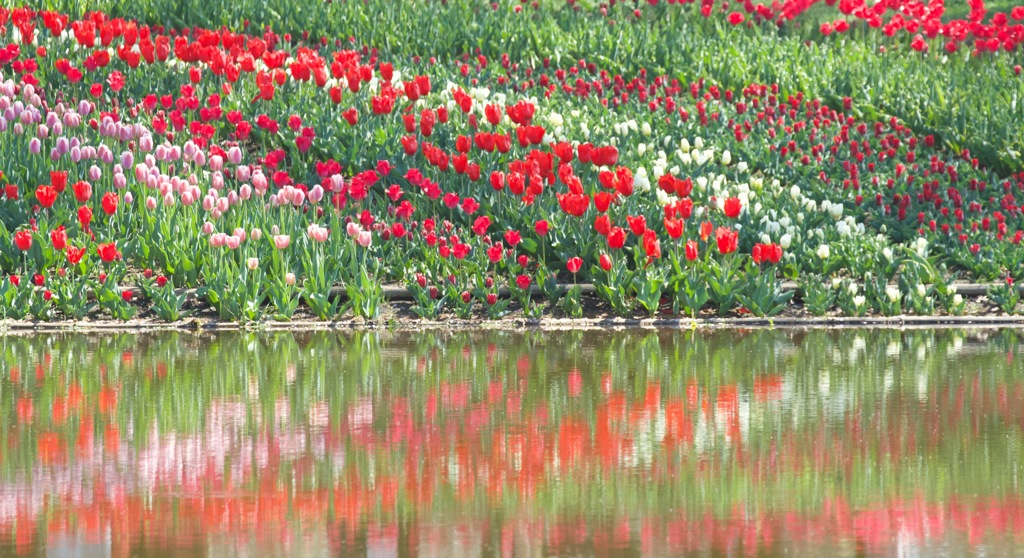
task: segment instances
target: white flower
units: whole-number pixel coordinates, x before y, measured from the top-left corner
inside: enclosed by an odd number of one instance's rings
[[[926,257],[928,250],[928,243],[926,239],[922,237],[918,237],[915,244],[915,249],[918,255],[922,257]]]
[[[765,233],[763,233],[759,241],[763,244],[770,244],[771,242],[771,238],[769,234]]]
[[[883,257],[888,261],[892,261],[893,255],[892,251],[889,247],[885,247],[882,252]]]
[[[828,244],[821,244],[817,250],[817,254],[819,258],[824,259],[829,258],[830,254],[830,248]]]
[[[963,303],[963,299],[962,295],[958,294],[955,294],[953,298],[953,303],[955,306],[959,306]]]
[[[727,166],[731,164],[731,153],[729,150],[725,150],[722,154],[721,159],[722,164]]]
[[[801,194],[801,188],[797,185],[793,185],[790,189],[790,194],[791,198],[795,201],[799,201]]]
[[[841,218],[844,209],[844,205],[840,203],[836,203],[831,205],[830,210],[833,218],[837,219]]]
[[[702,137],[699,136],[695,138],[694,145],[697,149],[703,149],[704,145],[704,141],[703,141]]]
[[[891,302],[897,302],[900,296],[900,292],[897,288],[893,287],[888,287],[885,289],[885,293],[888,298]]]
[[[925,297],[926,293],[926,289],[924,285],[919,283],[916,287],[916,292],[918,296],[922,298]]]
[[[848,290],[851,295],[856,295],[858,292],[859,288],[857,284],[851,282],[849,285]]]
[[[747,163],[744,161],[742,161],[737,164],[737,170],[742,173],[746,172],[748,167]]]
[[[836,226],[837,231],[840,236],[848,236],[850,233],[850,229],[846,222],[840,221]]]
[[[652,133],[651,127],[649,123],[645,121],[642,125],[641,128],[641,133],[645,136],[650,136]]]
[[[691,150],[691,146],[687,138],[682,138],[680,142],[680,149],[683,153],[687,153]]]
[[[780,239],[779,245],[785,250],[790,248],[792,241],[792,236],[789,234],[784,234]]]
[[[866,298],[865,300],[865,296],[861,295],[860,296],[856,296],[853,298],[853,302],[856,307],[861,307],[865,304]]]

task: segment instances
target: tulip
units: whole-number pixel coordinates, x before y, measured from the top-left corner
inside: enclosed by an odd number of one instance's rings
[[[285,274],[284,278],[286,285],[291,286],[295,285],[296,281],[296,277],[294,273],[290,272],[289,272]]]
[[[291,239],[289,235],[282,235],[278,234],[278,235],[273,236],[273,243],[276,249],[280,250],[284,250],[290,245]]]
[[[370,247],[372,240],[372,234],[368,231],[361,231],[358,235],[356,241],[359,245],[365,248]]]
[[[250,271],[254,271],[258,268],[259,264],[259,260],[255,257],[251,257],[247,259],[247,267]]]
[[[575,274],[579,271],[582,266],[583,260],[577,256],[569,259],[566,264],[567,270],[574,274]]]

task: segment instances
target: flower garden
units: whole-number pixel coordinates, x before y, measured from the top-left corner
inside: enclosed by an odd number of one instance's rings
[[[1023,268],[1024,124],[1024,7],[969,2],[969,13],[948,17],[942,1],[725,3],[721,2],[455,1],[443,2],[174,2],[158,0],[128,4],[107,0],[80,14],[73,2],[50,2],[50,10],[0,9],[0,269],[0,307],[6,320],[150,319],[174,322],[196,313],[225,321],[375,319],[390,316],[386,287],[404,288],[410,317],[487,319],[604,314],[624,316],[927,315],[1018,311]],[[985,296],[969,301],[956,290],[962,282],[989,284]]]

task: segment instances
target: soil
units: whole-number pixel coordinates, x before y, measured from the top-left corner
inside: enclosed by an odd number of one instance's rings
[[[631,327],[679,329],[725,327],[962,327],[1024,327],[1024,315],[1011,315],[1001,311],[984,296],[965,297],[966,307],[962,317],[939,312],[931,316],[901,315],[888,317],[869,313],[863,317],[849,317],[836,310],[817,317],[798,304],[792,304],[773,318],[760,318],[735,311],[721,317],[708,307],[695,317],[673,315],[670,308],[664,306],[655,317],[639,312],[626,316],[616,316],[609,306],[593,296],[582,295],[583,318],[573,318],[565,315],[561,308],[545,309],[541,318],[528,317],[514,301],[509,307],[509,313],[498,319],[489,319],[479,303],[467,319],[447,312],[434,319],[422,319],[412,311],[413,301],[393,300],[383,305],[378,320],[368,320],[347,315],[336,321],[320,321],[302,305],[289,321],[276,321],[270,313],[258,322],[245,324],[220,320],[214,308],[195,299],[186,302],[183,310],[190,312],[187,318],[171,323],[160,321],[145,302],[135,302],[139,309],[136,318],[128,321],[117,321],[96,310],[81,321],[63,320],[59,313],[50,321],[18,320],[0,321],[0,331],[67,331],[174,330],[209,331],[242,329],[253,330],[370,329],[521,329],[525,328],[556,329],[626,328]]]

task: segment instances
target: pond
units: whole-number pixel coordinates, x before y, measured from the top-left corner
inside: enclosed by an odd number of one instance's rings
[[[1020,333],[1010,330],[844,330],[497,332],[396,332],[73,334],[0,337],[0,555],[66,556],[303,556],[772,555],[1013,554],[1024,542],[1023,451],[1024,367]]]

